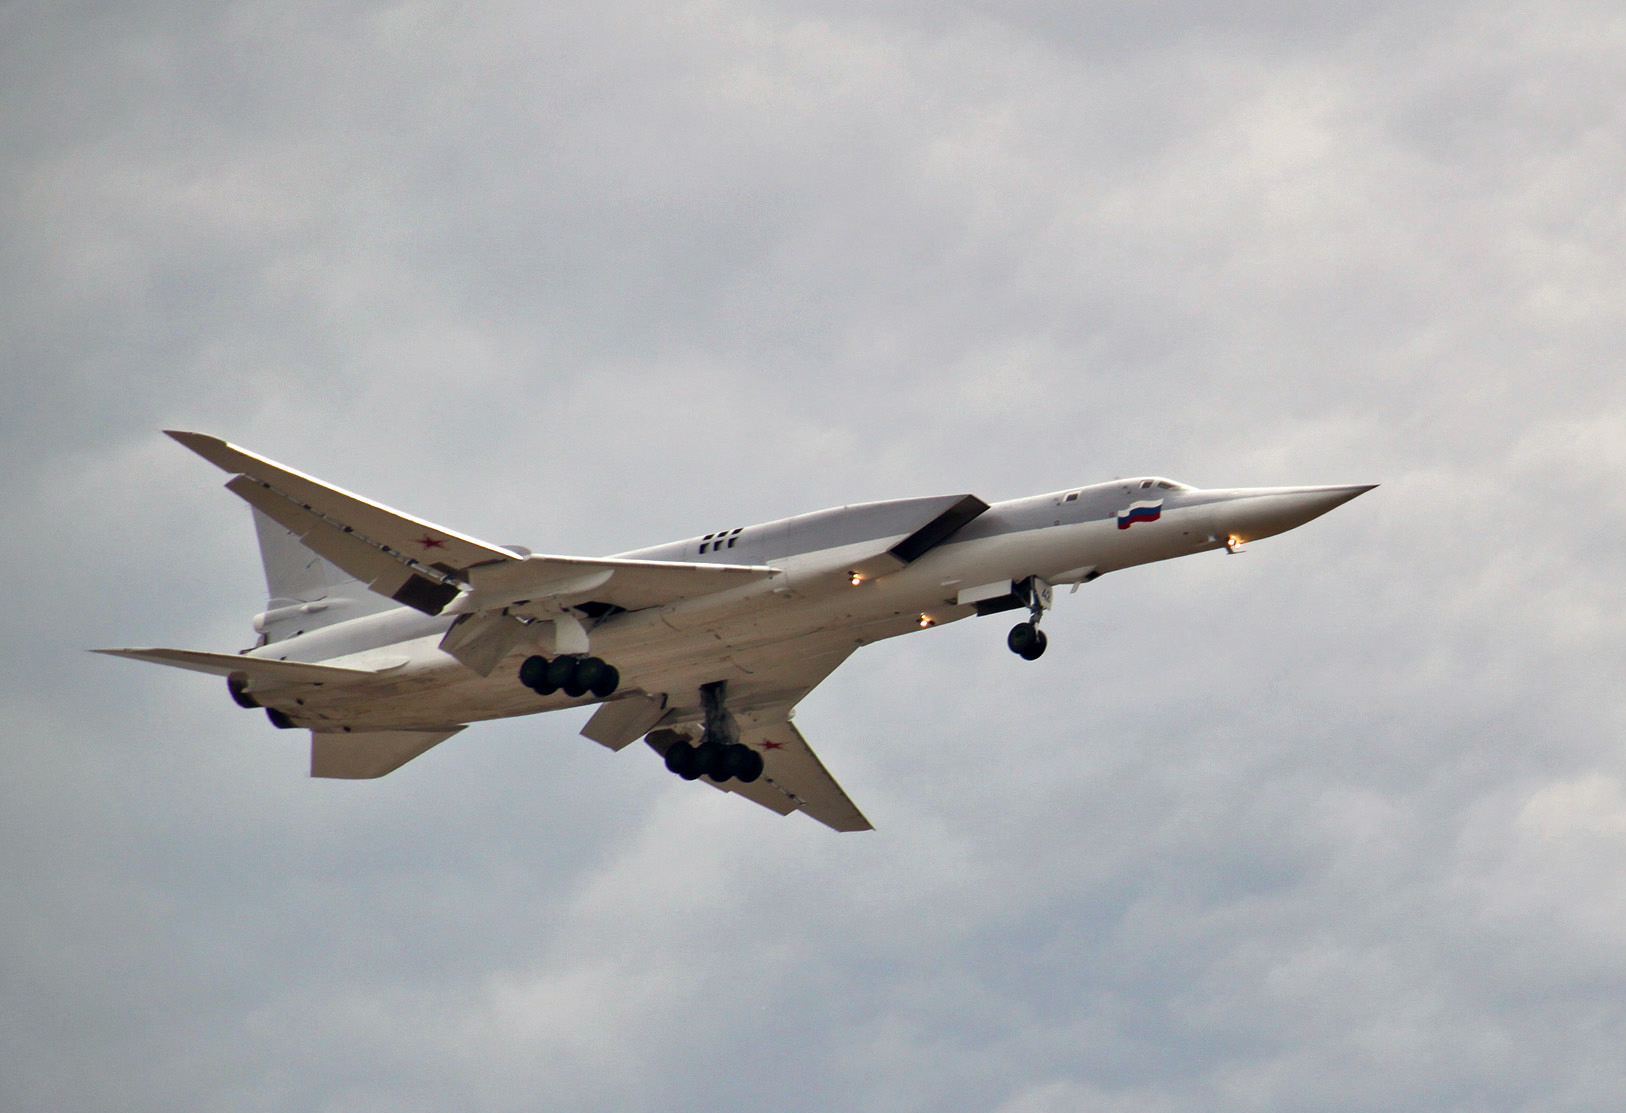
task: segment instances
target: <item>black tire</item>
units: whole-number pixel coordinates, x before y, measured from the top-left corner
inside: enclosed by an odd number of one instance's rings
[[[284,712],[275,708],[265,708],[267,716],[272,724],[279,729],[296,729],[296,725],[290,717]]]
[[[713,780],[727,780],[727,775],[722,767],[726,762],[726,754],[722,745],[711,741],[706,741],[695,747],[693,765],[697,776],[704,775],[711,776]]]
[[[665,763],[668,770],[687,780],[697,779],[701,774],[694,768],[695,747],[686,740],[678,740],[669,747],[665,756]]]
[[[601,675],[589,688],[593,695],[601,699],[607,698],[618,689],[620,682],[620,675],[617,669],[613,666],[605,664]]]
[[[537,687],[538,691],[545,695],[552,694],[569,683],[575,672],[575,660],[570,657],[559,657],[549,662],[546,668],[542,684]]]
[[[261,706],[257,700],[247,691],[247,675],[242,673],[233,673],[228,676],[227,681],[228,690],[234,701],[241,707],[247,709],[257,708]]]
[[[1024,650],[1019,653],[1025,660],[1032,661],[1036,660],[1043,655],[1047,647],[1048,641],[1046,635],[1041,631],[1035,629],[1033,642]]]
[[[748,746],[740,745],[739,749],[740,753],[736,756],[734,777],[743,783],[752,783],[759,779],[763,773],[765,764],[762,754]]]
[[[763,770],[763,760],[760,754],[747,745],[735,743],[721,747],[721,754],[710,774],[714,780],[721,781],[736,779],[744,783],[749,783],[759,778]]]
[[[1044,637],[1033,623],[1019,623],[1010,630],[1007,640],[1008,647],[1014,653],[1027,658],[1028,653],[1038,638]]]
[[[544,695],[551,694],[551,691],[543,691],[542,686],[545,682],[549,662],[545,657],[534,655],[527,658],[520,667],[518,675],[520,681],[523,685]]]
[[[602,660],[596,657],[589,656],[576,660],[573,676],[573,683],[585,691],[594,687],[596,681],[600,679],[606,666]]]
[[[741,751],[749,748],[736,743],[722,746],[711,775],[714,780],[723,781],[736,777],[741,767]]]

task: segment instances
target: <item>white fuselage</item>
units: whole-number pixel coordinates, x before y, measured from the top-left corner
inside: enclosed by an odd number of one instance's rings
[[[620,555],[646,560],[770,564],[778,573],[724,592],[586,620],[592,653],[620,669],[623,689],[661,694],[680,718],[701,716],[698,691],[704,684],[727,679],[736,710],[783,696],[752,681],[788,660],[839,660],[860,645],[972,616],[1000,609],[998,602],[1031,576],[1045,584],[1079,583],[1116,569],[1229,546],[1291,529],[1368,489],[1357,487],[1201,491],[1160,480],[1134,479],[1002,502],[906,566],[872,575],[853,574],[899,537],[851,535],[866,532],[834,510]],[[541,696],[519,682],[516,668],[535,647],[521,644],[484,677],[438,647],[454,619],[401,607],[316,629],[254,649],[248,656],[378,670],[378,676],[358,684],[257,691],[257,698],[304,727],[373,730],[426,727],[529,714],[598,702],[593,697]]]

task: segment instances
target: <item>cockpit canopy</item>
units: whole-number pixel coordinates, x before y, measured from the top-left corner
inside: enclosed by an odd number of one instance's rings
[[[1139,490],[1157,490],[1183,492],[1189,492],[1196,489],[1187,485],[1162,477],[1146,477],[1133,482]]]

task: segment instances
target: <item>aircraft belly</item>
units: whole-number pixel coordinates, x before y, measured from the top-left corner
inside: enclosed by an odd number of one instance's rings
[[[264,702],[292,716],[298,725],[321,728],[345,727],[373,730],[417,728],[529,715],[601,702],[589,696],[573,699],[560,692],[545,698],[518,682],[518,666],[535,648],[523,645],[508,655],[487,677],[481,677],[435,649],[433,655],[445,661],[415,660],[411,670],[339,687],[307,686]],[[735,651],[774,642],[795,642],[796,635],[745,635],[741,632],[703,629],[650,638],[647,631],[617,631],[609,623],[592,637],[592,651],[616,665],[622,676],[622,689],[663,693],[677,683],[695,687],[717,679],[749,680],[753,669],[734,658]]]
[[[286,712],[301,726],[321,727],[338,726],[375,729],[446,725],[469,720],[460,714],[463,705],[461,676],[467,671],[458,669],[421,669],[410,674],[382,676],[338,687],[309,687],[300,691],[267,692],[257,695],[263,705]]]

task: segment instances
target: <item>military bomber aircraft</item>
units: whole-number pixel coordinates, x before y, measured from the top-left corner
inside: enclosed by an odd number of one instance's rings
[[[675,774],[744,796],[782,815],[799,810],[840,832],[871,827],[790,722],[795,705],[861,645],[977,615],[1027,611],[1006,637],[1010,650],[1030,661],[1043,655],[1048,641],[1039,625],[1059,586],[1084,584],[1112,570],[1204,551],[1237,551],[1244,543],[1292,529],[1371,489],[1368,485],[1203,490],[1160,477],[1123,479],[991,504],[969,493],[841,506],[602,558],[545,555],[484,542],[359,497],[212,436],[171,430],[168,435],[232,476],[225,486],[252,506],[271,600],[254,621],[258,644],[237,654],[142,647],[96,651],[223,676],[238,705],[263,709],[276,727],[310,729],[312,777],[381,777],[477,721],[597,704],[581,734],[617,751],[642,738]]]

